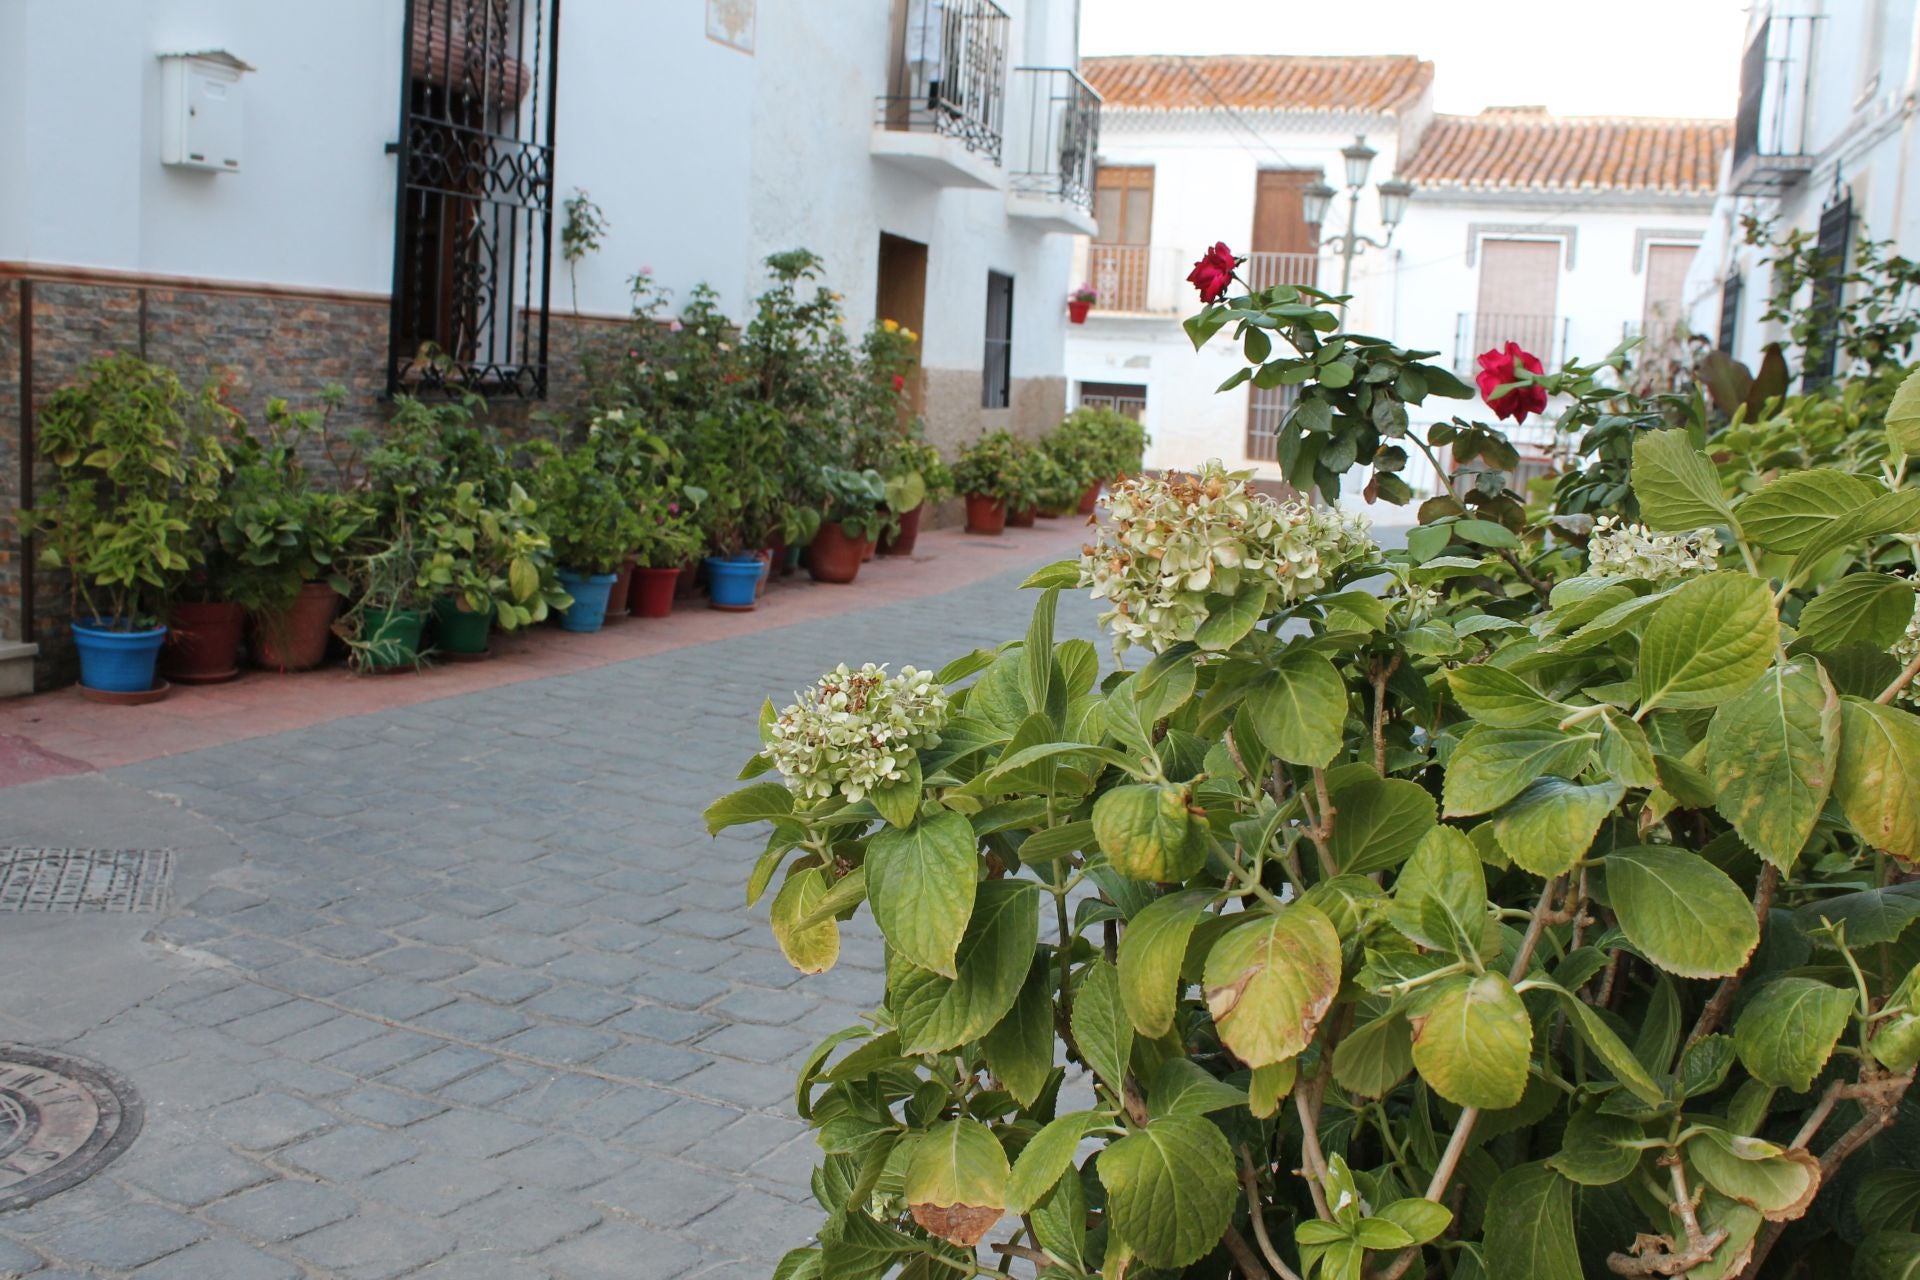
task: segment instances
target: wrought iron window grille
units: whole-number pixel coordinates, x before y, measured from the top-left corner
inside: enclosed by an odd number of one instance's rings
[[[1078,73],[1067,67],[1018,67],[1014,69],[1016,108],[1025,107],[1025,127],[1013,140],[1013,154],[1010,158],[1010,185],[1015,192],[1055,197],[1084,210],[1092,210],[1102,97]]]
[[[1002,158],[1010,17],[994,0],[904,0],[904,24],[898,25],[887,93],[878,98],[878,125],[886,130],[935,133],[961,141],[968,151],[982,154],[998,165]]]
[[[392,291],[387,379],[388,393],[469,392],[501,397],[544,398],[548,388],[548,312],[552,239],[554,122],[560,0],[410,0],[405,16]]]

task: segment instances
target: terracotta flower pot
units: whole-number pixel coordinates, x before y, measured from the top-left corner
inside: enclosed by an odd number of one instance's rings
[[[340,602],[339,594],[326,582],[310,582],[303,585],[293,604],[279,613],[254,615],[251,621],[251,647],[255,663],[262,667],[283,672],[308,670],[319,665],[325,659],[331,624]]]
[[[632,575],[628,599],[631,615],[647,618],[660,618],[670,616],[674,603],[677,584],[682,571],[677,568],[655,568],[636,565]]]
[[[986,495],[968,494],[965,498],[966,520],[966,531],[971,533],[997,535],[1002,533],[1008,521],[1004,502]]]
[[[240,605],[228,602],[206,603],[182,603],[175,606],[159,661],[159,672],[171,681],[186,684],[216,683],[236,677],[246,611]]]
[[[808,560],[809,571],[814,580],[832,583],[850,583],[854,581],[869,545],[866,541],[851,535],[838,521],[823,524],[810,545]]]
[[[1017,512],[1009,513],[1006,517],[1006,525],[1010,527],[1025,528],[1034,527],[1037,513],[1035,508],[1028,507]]]
[[[627,557],[616,572],[615,582],[611,589],[604,622],[624,621],[628,617],[631,580],[635,565],[634,557]]]
[[[1096,480],[1089,485],[1081,497],[1078,506],[1078,514],[1085,515],[1090,515],[1094,513],[1101,491],[1101,483]]]
[[[1079,300],[1069,300],[1068,309],[1070,322],[1077,325],[1085,323],[1091,306],[1091,302]]]
[[[925,506],[925,502],[900,515],[896,532],[881,539],[878,545],[878,554],[886,556],[909,556],[913,554]]]
[[[752,553],[760,562],[761,567],[755,588],[755,599],[763,597],[772,574],[773,554],[770,548],[763,548]]]

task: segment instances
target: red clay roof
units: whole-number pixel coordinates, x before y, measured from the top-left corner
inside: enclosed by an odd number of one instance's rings
[[[1225,106],[1245,110],[1390,113],[1413,102],[1433,80],[1434,64],[1410,55],[1350,56],[1231,55],[1207,56],[1133,55],[1082,58],[1080,71],[1102,95],[1105,109],[1188,110],[1215,109]]]
[[[1491,110],[1478,116],[1436,116],[1421,138],[1412,156],[1399,165],[1399,176],[1426,187],[1455,187],[1489,190],[1632,190],[1709,195],[1717,189],[1720,157],[1730,143],[1731,123],[1721,120],[1646,118],[1555,117],[1531,109],[1516,111]]]

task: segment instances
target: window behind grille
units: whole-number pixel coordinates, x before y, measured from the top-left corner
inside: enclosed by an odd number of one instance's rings
[[[1803,375],[1803,390],[1814,390],[1830,381],[1835,368],[1840,309],[1842,305],[1852,220],[1850,192],[1822,211],[1816,241],[1819,275],[1812,284],[1811,315],[1816,326],[1816,337],[1808,344]]]
[[[987,284],[985,351],[983,375],[983,408],[1007,408],[1010,404],[1011,374],[1011,349],[1014,278],[1009,275],[989,270]]]
[[[552,236],[554,68],[559,0],[408,0],[405,30],[388,383],[389,394],[458,389],[493,395],[543,397],[547,387],[548,274]]]
[[[1743,280],[1739,274],[1733,273],[1728,275],[1723,284],[1716,346],[1718,350],[1729,355],[1733,353],[1736,340]]]

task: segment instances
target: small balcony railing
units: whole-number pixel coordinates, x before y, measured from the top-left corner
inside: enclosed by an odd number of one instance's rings
[[[1457,313],[1454,360],[1456,371],[1469,380],[1479,372],[1477,357],[1486,351],[1504,348],[1508,342],[1518,343],[1525,351],[1538,357],[1544,369],[1551,371],[1559,368],[1566,358],[1570,325],[1569,318],[1550,315],[1483,312]]]
[[[878,99],[878,125],[885,130],[930,133],[955,139],[998,165],[1002,159],[1010,18],[993,0],[904,0],[904,27],[897,30],[896,57],[889,75],[888,93]]]
[[[1015,120],[1025,122],[1010,138],[1008,160],[1011,189],[1018,193],[1054,197],[1083,210],[1091,211],[1096,153],[1098,147],[1101,97],[1074,69],[1053,67],[1018,67],[1014,71]]]
[[[1094,308],[1098,312],[1181,315],[1196,311],[1200,305],[1192,286],[1185,281],[1200,251],[1164,246],[1089,243],[1083,277],[1099,292]],[[1323,277],[1323,261],[1318,254],[1263,252],[1249,254],[1239,270],[1240,278],[1254,291],[1280,284],[1316,285]]]
[[[1735,120],[1730,184],[1735,195],[1763,195],[1775,193],[1800,181],[1813,166],[1806,129],[1816,15],[1777,15],[1763,22],[1743,55],[1739,104]]]

